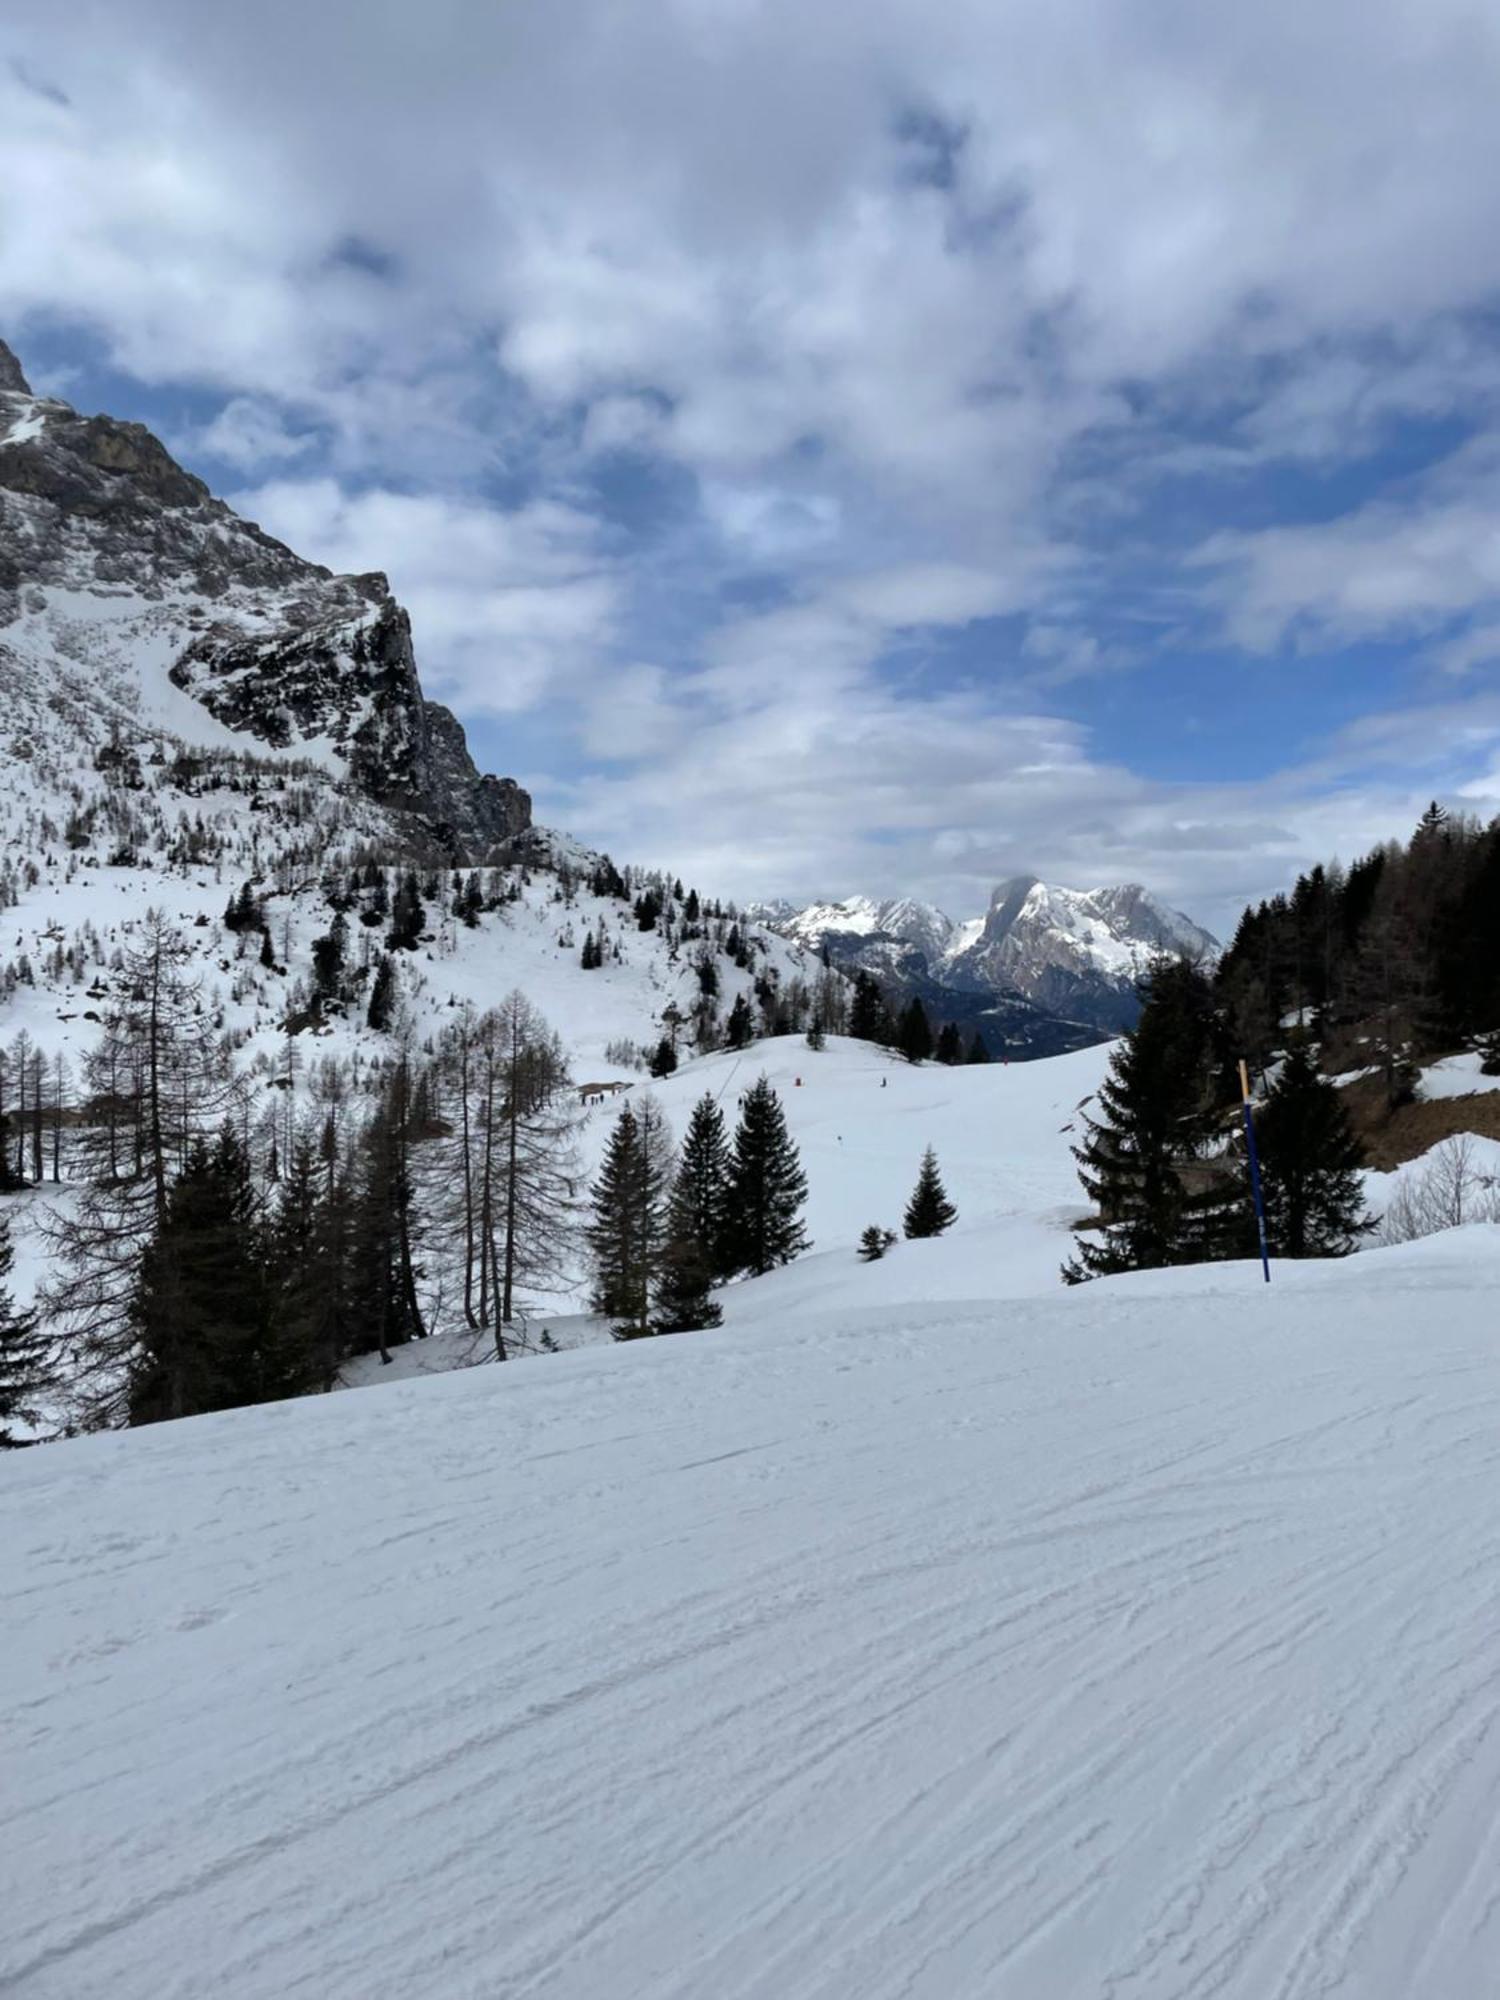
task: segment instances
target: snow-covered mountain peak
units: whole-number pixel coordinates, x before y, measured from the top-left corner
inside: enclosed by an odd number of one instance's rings
[[[790,911],[786,905],[757,905],[758,919],[813,948],[835,947],[841,964],[900,979],[916,973],[955,993],[1019,996],[1051,1014],[1106,1032],[1131,1024],[1137,1009],[1137,985],[1152,958],[1161,952],[1183,952],[1202,959],[1216,955],[1217,943],[1205,930],[1134,882],[1080,891],[1019,873],[996,884],[984,915],[958,923],[932,905],[909,898],[881,900],[861,895]]]
[[[910,898],[880,900],[855,895],[842,901],[815,903],[783,919],[780,927],[807,944],[818,946],[829,936],[893,940],[935,958],[947,947],[955,928],[952,920],[936,906]]]
[[[1153,958],[1164,951],[1208,959],[1217,953],[1216,941],[1190,918],[1164,905],[1140,884],[1122,884],[1081,891],[1046,883],[1030,875],[1013,877],[997,885],[980,930],[959,940],[944,960],[944,973],[958,983],[1009,986],[1048,1007],[1105,1026],[1126,1025],[1133,1015],[1137,984]]]

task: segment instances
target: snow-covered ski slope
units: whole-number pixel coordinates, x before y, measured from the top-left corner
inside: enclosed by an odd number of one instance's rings
[[[538,1996],[721,2000],[1289,2000],[1335,1992],[1375,2000],[1492,1994],[1500,1961],[1500,1231],[1479,1229],[1260,1280],[1253,1266],[1172,1272],[1029,1299],[788,1314],[769,1308],[717,1333],[590,1351],[14,1454],[0,1468],[0,1571],[9,1616],[1,1666],[0,1990],[21,2000]]]
[[[821,1053],[809,1050],[804,1036],[788,1036],[686,1062],[673,1077],[656,1082],[636,1075],[629,1091],[590,1109],[581,1122],[579,1151],[586,1178],[592,1183],[620,1109],[649,1090],[679,1140],[700,1097],[714,1096],[732,1133],[743,1092],[765,1075],[778,1093],[809,1184],[804,1219],[811,1249],[786,1268],[729,1287],[719,1294],[727,1324],[847,1306],[1026,1296],[1055,1291],[1073,1244],[1070,1227],[1087,1212],[1070,1147],[1080,1136],[1080,1109],[1096,1092],[1108,1069],[1109,1046],[1017,1065],[915,1066],[869,1043],[829,1036]],[[341,1380],[348,1388],[441,1371],[490,1358],[492,1336],[473,1337],[460,1321],[461,1275],[456,1266],[442,1272],[440,1336],[395,1350],[389,1369],[372,1354],[347,1362]],[[870,1222],[898,1230],[927,1144],[934,1145],[959,1222],[942,1242],[900,1242],[877,1264],[858,1262],[855,1244]],[[612,1338],[609,1325],[584,1312],[590,1286],[586,1255],[579,1249],[571,1288],[526,1302],[527,1337],[542,1329],[563,1348]]]

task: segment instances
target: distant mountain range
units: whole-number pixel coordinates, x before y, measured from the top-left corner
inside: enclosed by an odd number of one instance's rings
[[[933,905],[907,898],[880,901],[862,896],[800,908],[785,902],[752,905],[746,914],[846,968],[863,968],[901,988],[933,998],[950,1018],[977,1019],[988,1008],[1011,1009],[1018,1000],[1032,1011],[1015,1019],[1014,1028],[1029,1044],[1048,1031],[1036,1014],[1078,1027],[1085,1041],[1132,1026],[1138,1012],[1137,982],[1153,957],[1165,952],[1213,959],[1221,948],[1209,932],[1135,883],[1077,891],[1018,875],[997,885],[985,915],[958,922]],[[1005,1024],[997,1019],[992,1025],[1003,1041]]]

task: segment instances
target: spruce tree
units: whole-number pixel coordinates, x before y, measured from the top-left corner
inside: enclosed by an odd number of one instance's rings
[[[396,986],[394,962],[389,956],[383,955],[377,963],[367,1010],[367,1023],[371,1029],[384,1032],[391,1028],[395,1016]]]
[[[1080,1236],[1076,1258],[1063,1268],[1068,1283],[1131,1269],[1156,1268],[1232,1253],[1233,1217],[1223,1187],[1193,1188],[1191,1173],[1219,1132],[1227,1060],[1211,987],[1203,974],[1187,961],[1171,961],[1153,969],[1136,1029],[1118,1046],[1098,1095],[1099,1115],[1084,1114],[1085,1140],[1074,1150],[1084,1188],[1099,1210],[1100,1228],[1091,1236]]]
[[[418,878],[414,870],[409,870],[401,877],[392,905],[390,926],[386,941],[389,950],[416,950],[425,924],[425,910],[422,902]]]
[[[246,1151],[232,1128],[226,1125],[215,1144],[196,1139],[169,1194],[164,1219],[142,1258],[134,1311],[140,1341],[129,1376],[129,1422],[134,1425],[181,1418],[261,1400],[265,1392],[263,1364],[268,1299],[255,1192]]]
[[[330,1321],[344,1290],[345,1273],[334,1268],[331,1252],[337,1239],[331,1234],[323,1167],[309,1141],[300,1137],[294,1142],[266,1229],[265,1250],[269,1289],[269,1307],[261,1370],[261,1394],[266,1399],[295,1395],[313,1387],[328,1388],[343,1356],[342,1332],[335,1332]]]
[[[594,1262],[593,1311],[612,1320],[617,1338],[636,1338],[651,1332],[651,1304],[661,1266],[666,1232],[666,1195],[669,1161],[664,1122],[648,1098],[622,1109],[611,1133],[593,1193],[593,1219],[587,1231]]]
[[[25,1442],[10,1427],[18,1420],[29,1423],[38,1419],[37,1400],[55,1385],[50,1343],[41,1333],[36,1316],[17,1309],[7,1284],[14,1257],[9,1218],[0,1213],[0,1448],[19,1446]]]
[[[946,1195],[933,1148],[929,1145],[924,1152],[917,1182],[905,1210],[903,1220],[904,1234],[909,1240],[940,1236],[957,1218],[957,1211]]]
[[[970,1042],[965,1060],[968,1065],[987,1064],[990,1060],[989,1052],[981,1031],[976,1028]]]
[[[748,1090],[734,1141],[729,1176],[728,1219],[726,1229],[726,1260],[731,1270],[757,1276],[788,1262],[810,1246],[799,1219],[808,1188],[779,1098],[765,1075]]]
[[[678,1064],[676,1051],[669,1037],[663,1035],[652,1056],[649,1068],[652,1077],[659,1080],[668,1077],[676,1071]]]
[[[722,1115],[712,1096],[706,1094],[695,1106],[681,1150],[668,1204],[666,1238],[656,1302],[655,1323],[663,1333],[719,1325],[723,1309],[708,1296],[714,1284],[727,1274],[725,1242],[729,1160]]]
[[[964,1049],[961,1034],[956,1024],[949,1022],[943,1025],[936,1042],[936,1059],[945,1065],[956,1066],[964,1062]]]
[[[913,996],[901,1016],[897,1036],[897,1045],[903,1055],[912,1063],[918,1064],[930,1058],[934,1051],[934,1042],[926,1011],[919,997]]]
[[[335,1002],[340,998],[346,967],[347,938],[348,930],[347,921],[341,911],[336,913],[328,933],[314,940],[312,950],[314,1000],[317,1006]]]
[[[745,995],[742,991],[737,995],[726,1024],[725,1035],[726,1046],[732,1050],[740,1050],[748,1046],[754,1040],[755,1034],[753,1015]]]
[[[1365,1155],[1351,1128],[1337,1089],[1319,1073],[1305,1046],[1293,1047],[1255,1120],[1269,1240],[1275,1254],[1289,1258],[1340,1257],[1349,1254],[1369,1227],[1360,1175]],[[1248,1215],[1248,1189],[1243,1208]]]
[[[858,1246],[858,1254],[861,1261],[870,1262],[880,1260],[897,1240],[895,1232],[881,1225],[870,1225],[862,1232]]]
[[[849,1032],[852,1037],[885,1045],[890,1039],[890,1023],[878,984],[869,972],[862,969],[856,974],[854,993],[850,1011]]]

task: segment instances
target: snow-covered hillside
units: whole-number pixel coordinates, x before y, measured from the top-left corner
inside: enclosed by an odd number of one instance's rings
[[[727,1325],[761,1322],[770,1313],[937,1300],[1036,1296],[1055,1292],[1072,1245],[1071,1228],[1085,1211],[1072,1152],[1080,1111],[1103,1079],[1111,1049],[1098,1047],[1046,1061],[976,1067],[913,1066],[871,1045],[835,1036],[816,1054],[801,1037],[782,1037],[691,1061],[665,1081],[632,1083],[633,1094],[649,1089],[677,1139],[685,1133],[693,1106],[706,1092],[719,1102],[732,1128],[742,1092],[763,1075],[776,1087],[808,1180],[805,1222],[811,1248],[791,1264],[717,1293]],[[353,1387],[466,1367],[493,1359],[493,1341],[464,1329],[451,1302],[434,1338],[399,1349],[388,1368],[367,1354],[344,1364],[342,1386]],[[870,1222],[897,1229],[928,1144],[934,1146],[959,1219],[942,1243],[900,1241],[879,1262],[861,1263],[854,1250]],[[577,1284],[564,1292],[529,1299],[523,1341],[534,1346],[542,1333],[563,1348],[611,1341],[610,1325],[586,1312],[588,1280],[580,1262]],[[579,1133],[581,1162],[593,1180],[623,1098],[587,1110]],[[430,1288],[453,1303],[459,1287],[450,1276]]]
[[[1492,1648],[1500,1525],[1495,1443],[1500,1232],[1477,1230],[1260,1281],[1254,1267],[1216,1265],[1020,1299],[799,1312],[767,1291],[765,1312],[723,1330],[84,1440],[0,1462],[0,1580],[12,1608],[0,1684],[10,1839],[0,1863],[0,1986],[19,2000],[515,1995],[861,2000],[1115,1996],[1394,2000],[1489,1992],[1500,1953],[1500,1736]],[[963,1261],[960,1237],[925,1247]]]
[[[41,1048],[77,1058],[98,1036],[97,1014],[118,984],[110,958],[138,937],[148,909],[162,908],[193,949],[192,972],[202,983],[205,1011],[231,1033],[252,1065],[259,1057],[263,1090],[285,1055],[284,1023],[306,981],[313,939],[328,929],[331,915],[321,878],[339,848],[306,856],[305,875],[279,869],[262,891],[279,971],[259,964],[260,933],[232,936],[222,922],[227,902],[245,876],[276,852],[274,829],[242,793],[207,791],[195,814],[224,835],[229,859],[171,869],[111,868],[78,856],[52,854],[1,920],[12,965],[25,961],[29,977],[0,999],[0,1033],[26,1031]],[[662,1015],[673,1005],[687,1019],[698,991],[695,951],[635,925],[628,902],[594,894],[576,877],[564,892],[554,872],[517,866],[485,873],[495,889],[510,892],[471,927],[451,914],[452,878],[442,869],[423,946],[396,956],[403,1011],[419,1044],[441,1029],[464,1003],[481,1009],[519,986],[558,1030],[579,1079],[638,1074],[606,1060],[606,1047],[623,1040],[650,1045],[662,1031]],[[817,976],[817,962],[773,934],[750,931],[751,966],[742,968],[716,947],[713,952],[724,1009],[767,969],[779,979]],[[297,1036],[302,1067],[323,1056],[375,1058],[389,1052],[390,1038],[367,1029],[361,1006],[353,1005]],[[579,967],[582,939],[602,929],[611,946],[601,967],[586,973]],[[354,951],[378,956],[384,932],[353,926]],[[58,961],[58,948],[86,937],[81,966]]]

